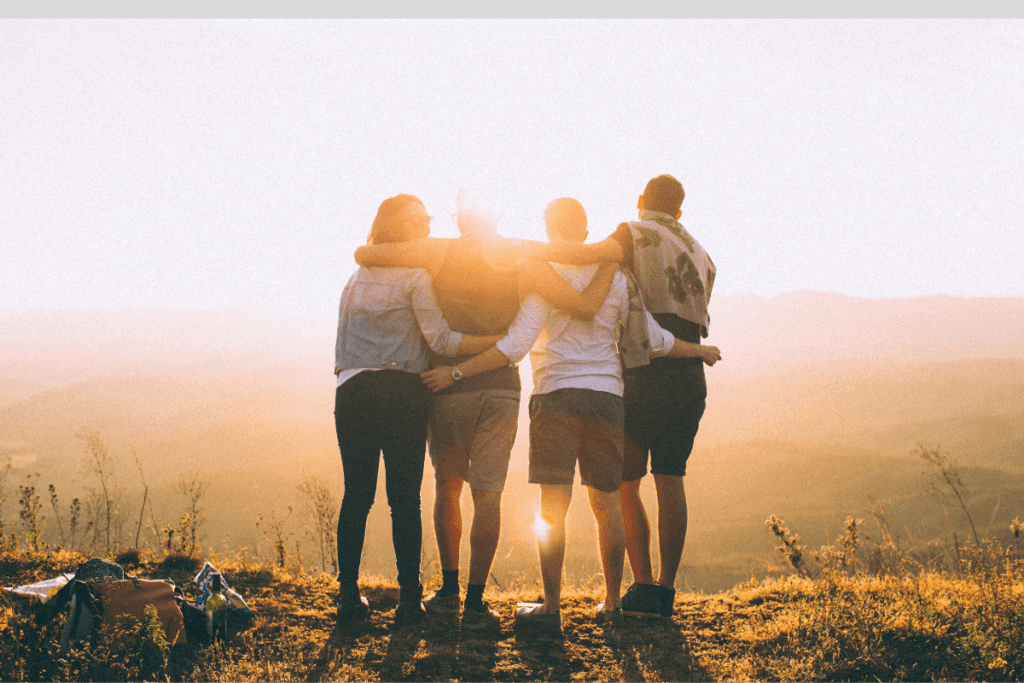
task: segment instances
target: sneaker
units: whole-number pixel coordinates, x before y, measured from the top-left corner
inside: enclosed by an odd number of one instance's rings
[[[621,608],[623,613],[629,616],[647,618],[658,618],[662,617],[661,587],[657,585],[633,583],[621,600]]]
[[[461,602],[459,594],[455,593],[444,596],[435,593],[426,597],[423,601],[423,605],[427,612],[431,614],[444,615],[458,615],[461,610]]]
[[[473,607],[463,606],[461,624],[463,629],[475,630],[500,629],[500,614],[491,608],[487,602],[482,602],[483,610],[481,611]]]
[[[595,618],[598,623],[609,625],[615,625],[623,623],[624,616],[621,608],[606,609],[604,601],[599,604],[595,614]]]
[[[676,592],[675,589],[659,586],[661,593],[661,617],[671,618],[674,613],[674,601]]]
[[[537,613],[543,603],[517,603],[517,608],[515,614],[515,625],[518,627],[523,627],[557,631],[561,629],[561,620],[560,611],[553,614]]]

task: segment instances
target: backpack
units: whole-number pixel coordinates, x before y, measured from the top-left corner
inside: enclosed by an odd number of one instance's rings
[[[180,590],[170,580],[148,580],[126,575],[119,564],[95,558],[79,565],[74,578],[46,603],[41,619],[47,621],[68,605],[68,616],[60,641],[61,654],[65,654],[72,643],[86,639],[103,625],[116,625],[124,616],[132,616],[143,621],[146,605],[155,606],[168,642],[173,646],[187,641],[182,612],[179,606]]]

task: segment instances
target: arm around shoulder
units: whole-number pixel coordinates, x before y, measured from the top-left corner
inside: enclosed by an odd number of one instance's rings
[[[515,319],[505,335],[480,353],[469,359],[459,363],[460,377],[468,377],[512,364],[518,362],[525,356],[536,341],[547,319],[548,306],[536,296],[529,296],[523,302]],[[440,366],[421,374],[421,379],[434,392],[440,391],[454,384],[453,368],[449,366]],[[480,341],[487,337],[475,337]],[[460,354],[465,350],[460,346]]]
[[[424,268],[433,275],[439,270],[447,243],[439,238],[424,237],[419,239],[403,242],[360,246],[355,251],[355,260],[358,265],[366,267],[393,267]]]
[[[527,258],[520,266],[520,286],[528,292],[535,293],[556,308],[565,311],[578,318],[585,320],[593,319],[608,295],[619,264],[609,262],[603,263],[586,289],[582,292],[578,292],[554,270],[550,263]]]
[[[614,237],[609,237],[599,242],[591,243],[524,241],[524,254],[529,257],[538,260],[571,265],[587,265],[609,261],[621,262],[623,255],[622,247]]]

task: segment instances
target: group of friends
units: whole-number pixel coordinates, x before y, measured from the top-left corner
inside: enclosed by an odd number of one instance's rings
[[[560,594],[566,542],[565,523],[577,465],[596,521],[605,592],[594,618],[615,625],[626,616],[671,617],[688,516],[683,476],[706,401],[705,367],[721,359],[719,348],[700,343],[708,334],[708,306],[716,267],[701,246],[678,221],[685,193],[678,179],[663,174],[648,181],[638,201],[638,220],[622,223],[607,239],[589,244],[585,209],[574,198],[555,199],[544,212],[547,242],[507,239],[497,234],[500,215],[460,190],[455,220],[460,238],[430,238],[430,218],[419,198],[403,194],[384,200],[377,211],[366,246],[356,249],[357,269],[342,293],[335,356],[335,421],[344,474],[344,492],[338,523],[338,622],[363,619],[371,608],[357,586],[367,518],[374,500],[382,453],[400,591],[394,620],[399,624],[419,621],[427,614],[460,615],[462,629],[499,628],[500,616],[483,598],[501,529],[501,501],[518,424],[521,387],[517,363],[530,353],[534,388],[529,403],[529,483],[540,484],[540,513],[545,531],[537,536],[544,601],[517,607],[514,617],[518,626],[561,627]],[[420,493],[427,445],[435,476],[433,520],[442,573],[442,587],[424,598],[420,574],[422,531]],[[659,569],[653,572],[650,524],[639,490],[649,466],[656,487]],[[463,599],[459,575],[463,531],[462,492],[468,482],[473,502],[467,584]],[[621,595],[624,559],[628,556],[634,583]]]

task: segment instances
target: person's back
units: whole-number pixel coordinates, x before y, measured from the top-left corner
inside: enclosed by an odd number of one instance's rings
[[[469,483],[475,504],[471,533],[469,575],[462,622],[463,628],[495,628],[499,622],[498,614],[481,599],[500,535],[500,502],[517,427],[521,386],[518,367],[506,365],[455,383],[433,398],[428,452],[435,471],[435,497],[434,520],[444,583],[441,590],[424,600],[428,611],[457,612],[459,608],[459,560],[462,529],[460,499],[464,483]],[[491,330],[495,333],[505,332],[520,310],[519,284],[514,264],[494,264],[479,240],[495,234],[499,215],[473,204],[465,191],[459,191],[457,221],[462,238],[449,240],[434,278],[434,292],[448,324],[457,331]],[[437,358],[437,364],[453,366],[452,379],[460,380],[457,358]]]
[[[485,258],[482,246],[467,237],[449,241],[442,266],[434,279],[434,292],[449,325],[455,330],[466,333],[485,334],[501,334],[508,328],[517,313],[520,301],[516,270],[500,270]]]
[[[339,319],[335,349],[335,374],[344,370],[383,367],[420,373],[430,368],[431,352],[425,333],[431,335],[431,341],[448,352],[457,350],[462,335],[441,334],[440,322],[422,314],[425,296],[430,290],[430,278],[423,269],[389,268],[360,268],[353,274],[343,291],[339,308]],[[417,313],[425,319],[420,323]]]
[[[644,296],[647,308],[655,315],[672,315],[681,320],[696,324],[700,337],[706,337],[709,324],[708,305],[716,271],[705,250],[672,216],[661,211],[644,209],[639,220],[622,224],[617,231],[616,238],[626,232],[631,239],[621,239],[627,251],[632,251],[631,265]],[[699,338],[685,341],[699,342]]]
[[[520,302],[517,273],[514,269],[501,269],[494,266],[486,257],[482,248],[476,240],[465,237],[448,241],[443,261],[434,279],[434,294],[449,326],[456,331],[474,334],[503,334],[519,311]],[[461,393],[486,389],[505,389],[518,392],[522,389],[518,368],[510,366],[490,371],[454,384],[444,393]],[[435,364],[456,366],[459,359],[452,357],[437,357]]]
[[[618,330],[623,308],[628,302],[624,275],[617,273],[608,296],[591,321],[583,321],[557,309],[550,308],[545,325],[529,354],[533,373],[534,393],[547,393],[566,387],[584,388],[621,395],[623,390],[620,357],[617,348]],[[592,280],[598,269],[598,265],[580,266],[555,265],[556,272],[581,292]]]

